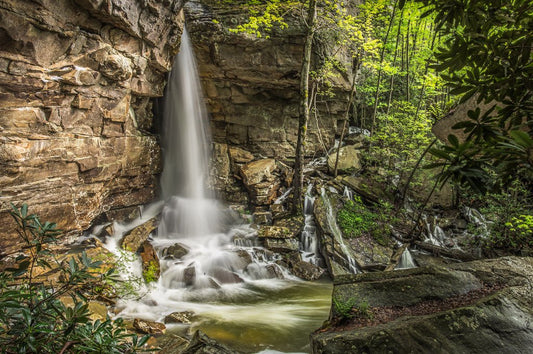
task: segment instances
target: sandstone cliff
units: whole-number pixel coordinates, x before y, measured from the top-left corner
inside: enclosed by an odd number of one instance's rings
[[[215,160],[230,162],[232,166],[218,167],[218,190],[227,199],[241,198],[233,176],[240,174],[234,163],[235,158],[230,154],[231,148],[240,148],[253,154],[256,159],[268,157],[287,162],[292,167],[297,137],[299,106],[299,78],[303,52],[304,34],[299,13],[287,17],[288,29],[274,29],[267,39],[230,31],[247,20],[248,10],[241,0],[229,2],[217,0],[189,0],[184,8],[188,29],[195,48],[199,71],[211,117],[211,125],[214,142],[224,145],[215,147]],[[332,147],[335,136],[341,128],[339,121],[344,119],[349,93],[351,78],[351,60],[341,48],[335,56],[345,68],[345,72],[339,71],[332,83],[332,96],[318,96],[315,114],[309,119],[306,150],[308,156],[319,156]],[[325,47],[317,40],[313,57],[313,71],[317,68],[325,55],[331,55],[332,48]]]
[[[179,46],[182,24],[179,15],[183,0],[0,0],[0,253],[9,251],[16,242],[13,225],[8,213],[8,203],[29,203],[31,212],[38,213],[45,220],[57,221],[60,227],[68,231],[86,229],[98,215],[112,217],[120,211],[131,211],[132,207],[146,203],[155,198],[157,175],[160,170],[160,153],[152,111],[153,98],[162,96],[167,73]]]

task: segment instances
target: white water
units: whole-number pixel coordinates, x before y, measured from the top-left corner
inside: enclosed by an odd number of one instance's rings
[[[416,268],[416,265],[412,256],[408,248],[406,248],[402,254],[402,255],[398,264],[395,269],[403,269]]]
[[[332,208],[331,203],[324,188],[321,188],[321,196],[325,204],[327,212],[327,219],[330,230],[333,234],[335,239],[340,246],[344,254],[344,257],[351,273],[356,274],[360,272],[354,259],[351,254],[350,250],[346,245],[342,236],[342,233],[336,221]]]
[[[317,240],[316,227],[313,210],[315,198],[312,194],[312,184],[309,184],[305,195],[304,204],[304,227],[300,239],[300,243],[301,245],[300,250],[303,260],[316,265],[320,265],[320,259],[318,255],[318,244]]]
[[[200,328],[215,338],[248,351],[269,348],[284,350],[307,350],[308,333],[319,326],[328,315],[330,303],[330,284],[316,284],[313,288],[297,279],[276,263],[278,256],[256,246],[256,230],[247,225],[234,225],[228,230],[221,227],[223,216],[228,213],[207,188],[209,133],[207,127],[207,117],[191,44],[184,30],[180,52],[175,61],[165,95],[163,141],[164,166],[161,181],[162,201],[152,208],[156,211],[148,213],[130,225],[115,225],[115,235],[107,241],[108,248],[121,258],[124,280],[137,283],[135,299],[123,299],[118,303],[119,316],[157,321],[162,321],[166,315],[178,311],[192,311],[197,315],[190,331]],[[141,279],[141,265],[139,259],[123,256],[126,251],[120,250],[118,243],[125,231],[143,223],[156,214],[161,209],[161,221],[152,243],[160,255],[161,276],[157,283],[147,285],[131,279]],[[162,258],[162,250],[178,243],[190,251],[178,260]],[[244,343],[226,337],[233,332],[242,333]]]

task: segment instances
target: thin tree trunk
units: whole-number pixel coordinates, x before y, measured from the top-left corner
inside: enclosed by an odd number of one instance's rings
[[[349,118],[349,112],[355,96],[356,87],[356,83],[359,75],[360,69],[360,62],[358,59],[354,66],[355,71],[353,76],[349,99],[345,113],[345,117],[342,131],[337,149],[335,163],[333,175],[337,178],[338,170],[338,164],[341,145],[345,135],[348,122]]]
[[[396,64],[396,63],[398,52],[398,43],[402,43],[400,41],[401,29],[403,21],[403,9],[402,9],[398,25],[398,29],[396,39],[396,43],[393,62],[393,68]],[[391,76],[390,84],[390,88],[386,114],[389,114],[392,101],[393,92],[394,88],[394,80],[395,76],[393,73]]]
[[[374,99],[374,103],[372,115],[371,136],[372,136],[374,132],[376,119],[378,102],[379,98],[379,91],[381,82],[382,72],[381,65],[383,64],[385,53],[386,46],[391,27],[394,21],[394,17],[396,12],[397,1],[395,1],[394,5],[385,37],[383,42],[383,46],[381,50],[380,57],[380,67],[378,71],[378,75],[376,87],[376,91]]]
[[[409,54],[410,34],[410,27],[411,23],[409,18],[407,26],[406,41],[405,45],[406,61],[406,99],[409,103],[410,99],[410,74],[409,76],[410,70],[410,59]]]
[[[304,177],[303,172],[304,159],[305,141],[307,128],[307,124],[309,119],[309,78],[312,50],[312,45],[315,29],[316,7],[317,0],[310,0],[309,3],[307,18],[307,27],[301,71],[300,88],[300,107],[298,132],[295,161],[293,184],[293,191],[292,212],[300,215],[303,209],[302,201],[303,181]]]

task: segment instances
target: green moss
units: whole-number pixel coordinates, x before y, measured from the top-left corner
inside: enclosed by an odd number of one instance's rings
[[[147,268],[143,271],[143,277],[147,284],[148,283],[153,282],[158,280],[159,274],[159,266],[157,262],[153,260],[151,260]]]
[[[383,246],[388,246],[391,240],[389,232],[390,210],[386,205],[382,205],[382,211],[379,213],[372,211],[363,204],[360,198],[356,197],[353,201],[347,201],[337,214],[337,222],[345,238],[357,238],[363,235],[369,235],[373,237],[377,243]]]

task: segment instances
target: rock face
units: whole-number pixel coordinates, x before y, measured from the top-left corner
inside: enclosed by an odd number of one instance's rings
[[[242,0],[227,2],[215,0],[191,0],[184,6],[189,32],[196,51],[196,57],[211,117],[211,127],[215,142],[228,145],[232,160],[237,163],[249,163],[253,156],[271,158],[287,162],[293,157],[297,138],[299,89],[299,78],[304,39],[302,27],[297,18],[287,18],[289,25],[287,29],[273,31],[268,39],[233,33],[229,31],[245,21],[248,9]],[[307,134],[306,153],[311,156],[332,146],[338,128],[338,121],[343,119],[350,88],[350,60],[346,58],[345,53],[338,53],[339,63],[346,63],[347,74],[338,74],[333,83],[334,98],[322,96],[317,104],[317,111],[322,114],[319,121],[314,118],[310,119]],[[233,189],[221,193],[231,199],[235,193]],[[246,150],[243,154],[239,148]]]
[[[2,202],[20,204],[25,202],[44,220],[56,221],[65,231],[84,230],[99,215],[105,215],[130,207],[144,204],[153,199],[156,188],[156,176],[160,170],[160,155],[153,115],[153,98],[162,96],[167,73],[179,46],[182,22],[178,17],[183,0],[156,1],[152,0],[41,0],[1,0],[0,5],[0,195]],[[0,235],[0,249],[8,252],[16,242],[15,232],[8,214],[6,204],[2,203],[0,211]]]
[[[529,352],[533,345],[533,298],[530,293],[533,282],[533,258],[504,258],[453,264],[445,268],[436,266],[390,272],[370,273],[354,276],[344,276],[337,278],[334,285],[333,296],[338,301],[345,302],[352,298],[366,300],[376,316],[388,309],[409,309],[395,318],[375,324],[361,327],[354,330],[318,332],[311,336],[313,353],[383,353],[387,352],[402,353],[494,353],[499,352],[512,353]],[[416,312],[417,307],[423,311]]]
[[[361,169],[360,154],[359,146],[355,145],[346,145],[348,146],[341,147],[339,153],[339,157],[337,165],[338,173],[343,174],[347,174],[355,172]],[[336,151],[328,156],[327,162],[329,171],[332,172],[334,171],[337,155]]]

